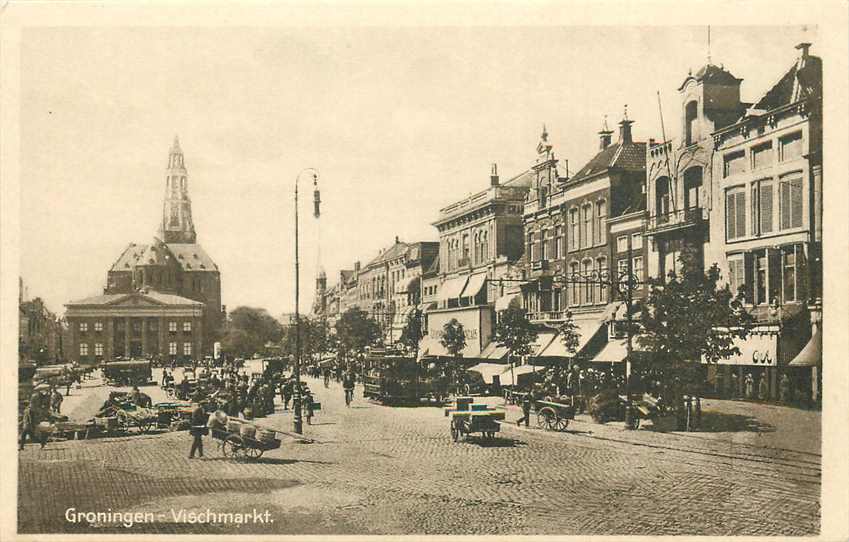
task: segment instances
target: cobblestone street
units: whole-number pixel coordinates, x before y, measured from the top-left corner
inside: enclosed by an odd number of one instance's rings
[[[186,431],[82,441],[51,442],[44,451],[30,444],[19,456],[19,533],[66,532],[357,534],[582,534],[815,535],[819,530],[820,450],[805,448],[810,439],[791,439],[778,421],[792,415],[819,431],[819,414],[776,407],[758,407],[775,424],[724,433],[661,433],[649,427],[627,433],[619,424],[597,425],[580,415],[565,434],[515,427],[519,412],[511,406],[497,442],[488,444],[475,439],[453,444],[440,407],[386,407],[364,401],[359,392],[351,409],[344,406],[342,387],[334,382],[328,390],[317,380],[307,379],[323,407],[305,433],[317,442],[305,445],[285,438],[282,447],[253,462],[236,462],[222,457],[212,438],[205,439],[205,459],[188,460],[190,438]],[[271,522],[241,524],[188,524],[174,521],[170,511],[248,512],[269,510]],[[151,512],[157,520],[128,528],[114,524],[92,525],[65,520],[68,507],[78,511]],[[75,410],[73,418],[96,407],[109,388],[86,386],[68,406]],[[259,423],[290,430],[292,417],[278,404],[277,412]],[[736,402],[732,407],[706,404],[706,411],[731,408],[749,413],[755,406]],[[143,388],[159,401],[158,387]]]

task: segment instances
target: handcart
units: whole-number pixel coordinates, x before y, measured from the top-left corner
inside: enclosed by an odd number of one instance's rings
[[[281,446],[281,440],[276,436],[279,431],[257,426],[248,421],[233,417],[225,417],[226,421],[212,421],[210,429],[213,438],[219,441],[219,449],[223,456],[234,459],[257,459],[262,456],[264,452],[277,449]]]
[[[575,408],[571,403],[556,401],[539,400],[534,402],[536,412],[537,424],[540,428],[555,431],[565,431],[568,426],[570,420],[574,420],[575,414]]]
[[[453,406],[445,409],[445,416],[450,418],[450,431],[452,439],[455,443],[467,437],[472,433],[481,433],[484,439],[488,440],[494,438],[496,433],[500,432],[500,421],[505,419],[505,411],[489,407],[485,404],[474,404],[472,397],[458,397]]]

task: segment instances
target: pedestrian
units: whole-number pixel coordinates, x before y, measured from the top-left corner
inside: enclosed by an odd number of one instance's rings
[[[314,414],[314,406],[313,397],[311,391],[307,388],[304,394],[303,399],[306,412],[306,416],[307,424],[311,426],[311,421]]]
[[[191,416],[191,426],[189,431],[193,438],[193,440],[189,455],[189,459],[193,459],[196,451],[201,459],[203,456],[203,443],[202,438],[207,432],[207,427],[208,417],[204,411],[200,403],[200,398],[197,394],[193,400],[195,404]]]
[[[790,399],[790,381],[789,377],[787,373],[783,373],[779,383],[780,395],[780,401],[783,403],[788,403]]]
[[[330,370],[328,367],[323,368],[324,386],[325,388],[329,388],[330,379],[331,375]]]
[[[745,390],[745,399],[752,399],[754,396],[754,381],[753,377],[751,373],[747,373],[747,374],[744,380]]]
[[[769,389],[767,378],[767,374],[762,374],[759,381],[758,392],[758,396],[761,401],[765,401],[768,399]]]
[[[28,435],[35,444],[37,437],[43,450],[47,441],[47,432],[37,432],[37,427],[41,420],[43,413],[39,412],[38,407],[31,404],[24,409],[21,425],[21,435],[19,445],[19,450],[23,450]]]
[[[343,387],[345,398],[346,406],[349,407],[353,399],[355,385],[354,376],[349,372],[343,377]]]
[[[529,427],[530,413],[534,402],[533,397],[533,393],[531,389],[524,395],[521,406],[523,412],[523,416],[516,422],[517,426],[521,426],[522,422],[524,422],[526,427]]]
[[[58,390],[54,388],[52,393],[51,402],[51,409],[54,414],[60,414],[61,410],[61,406],[64,399],[62,395]]]
[[[294,392],[294,384],[292,379],[290,377],[283,386],[282,392],[283,396],[284,406],[284,410],[288,410],[288,406]]]

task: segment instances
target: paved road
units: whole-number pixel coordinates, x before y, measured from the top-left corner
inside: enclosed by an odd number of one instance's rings
[[[19,455],[19,532],[95,532],[343,534],[589,534],[813,535],[819,531],[820,458],[816,452],[718,438],[714,435],[660,433],[649,430],[627,432],[618,427],[575,422],[567,433],[551,433],[504,424],[500,439],[492,445],[474,439],[456,444],[449,439],[447,420],[436,407],[384,407],[357,399],[351,409],[344,406],[342,389],[335,383],[327,390],[318,380],[308,380],[324,407],[306,433],[317,442],[303,445],[290,440],[253,464],[223,459],[209,440],[204,460],[187,460],[190,437],[184,432],[49,444],[42,452],[32,445]],[[269,510],[271,522],[236,524],[174,522],[170,511],[249,512]],[[126,528],[112,523],[70,523],[63,518],[68,507],[83,511],[150,512],[155,521]],[[279,409],[262,423],[289,429],[292,416]],[[105,394],[106,388],[91,388],[91,395]],[[511,408],[507,420],[515,420],[519,413]]]

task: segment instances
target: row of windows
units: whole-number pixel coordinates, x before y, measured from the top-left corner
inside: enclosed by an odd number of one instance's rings
[[[423,296],[431,296],[436,295],[437,289],[437,285],[432,285],[434,286],[424,286],[423,288],[424,292]]]
[[[93,343],[93,351],[95,356],[103,356],[104,350],[103,343]],[[89,343],[79,343],[79,351],[81,356],[85,356],[89,355]],[[169,355],[176,355],[178,352],[178,342],[169,342]],[[192,343],[188,342],[183,342],[183,355],[191,355],[192,351]]]
[[[723,176],[727,177],[747,170],[754,171],[773,165],[776,161],[784,162],[796,159],[802,156],[803,149],[802,142],[802,132],[798,131],[779,138],[777,142],[777,156],[772,141],[759,144],[750,148],[747,158],[745,149],[728,153],[723,156]]]
[[[570,209],[568,216],[568,251],[606,244],[606,229],[607,207],[605,200],[600,200],[594,203],[587,203],[578,208]],[[558,225],[553,228],[544,229],[539,232],[528,232],[527,237],[527,247],[528,261],[536,261],[562,258],[566,251],[565,245],[567,237],[563,227]]]
[[[726,239],[731,240],[768,234],[778,230],[785,230],[803,227],[803,182],[799,173],[793,173],[777,179],[769,178],[757,180],[746,186],[731,187],[726,190]],[[746,202],[747,196],[749,200],[748,211]]]
[[[628,236],[626,235],[617,236],[616,247],[618,253],[623,253],[628,251]],[[640,250],[642,247],[642,233],[632,233],[631,236],[631,242],[632,250]]]
[[[762,249],[729,256],[729,287],[733,293],[742,293],[747,303],[755,305],[788,303],[805,299],[804,269],[805,261],[804,252],[800,244],[782,247]]]
[[[447,270],[453,270],[453,269],[471,264],[476,265],[482,264],[491,258],[488,231],[484,229],[479,229],[472,234],[464,233],[458,238],[449,239],[446,244]]]
[[[178,329],[178,322],[169,320],[168,327],[169,332],[176,332]],[[93,330],[97,332],[103,332],[103,323],[99,321],[93,322]],[[186,321],[182,323],[182,328],[183,332],[191,332],[192,326],[190,321]],[[84,333],[89,330],[89,324],[86,322],[79,322],[79,331]],[[141,327],[142,323],[138,321],[133,321],[131,325],[134,331],[141,331]],[[158,325],[155,320],[150,322],[150,330],[158,330]],[[119,328],[120,326],[120,320],[119,322]]]

